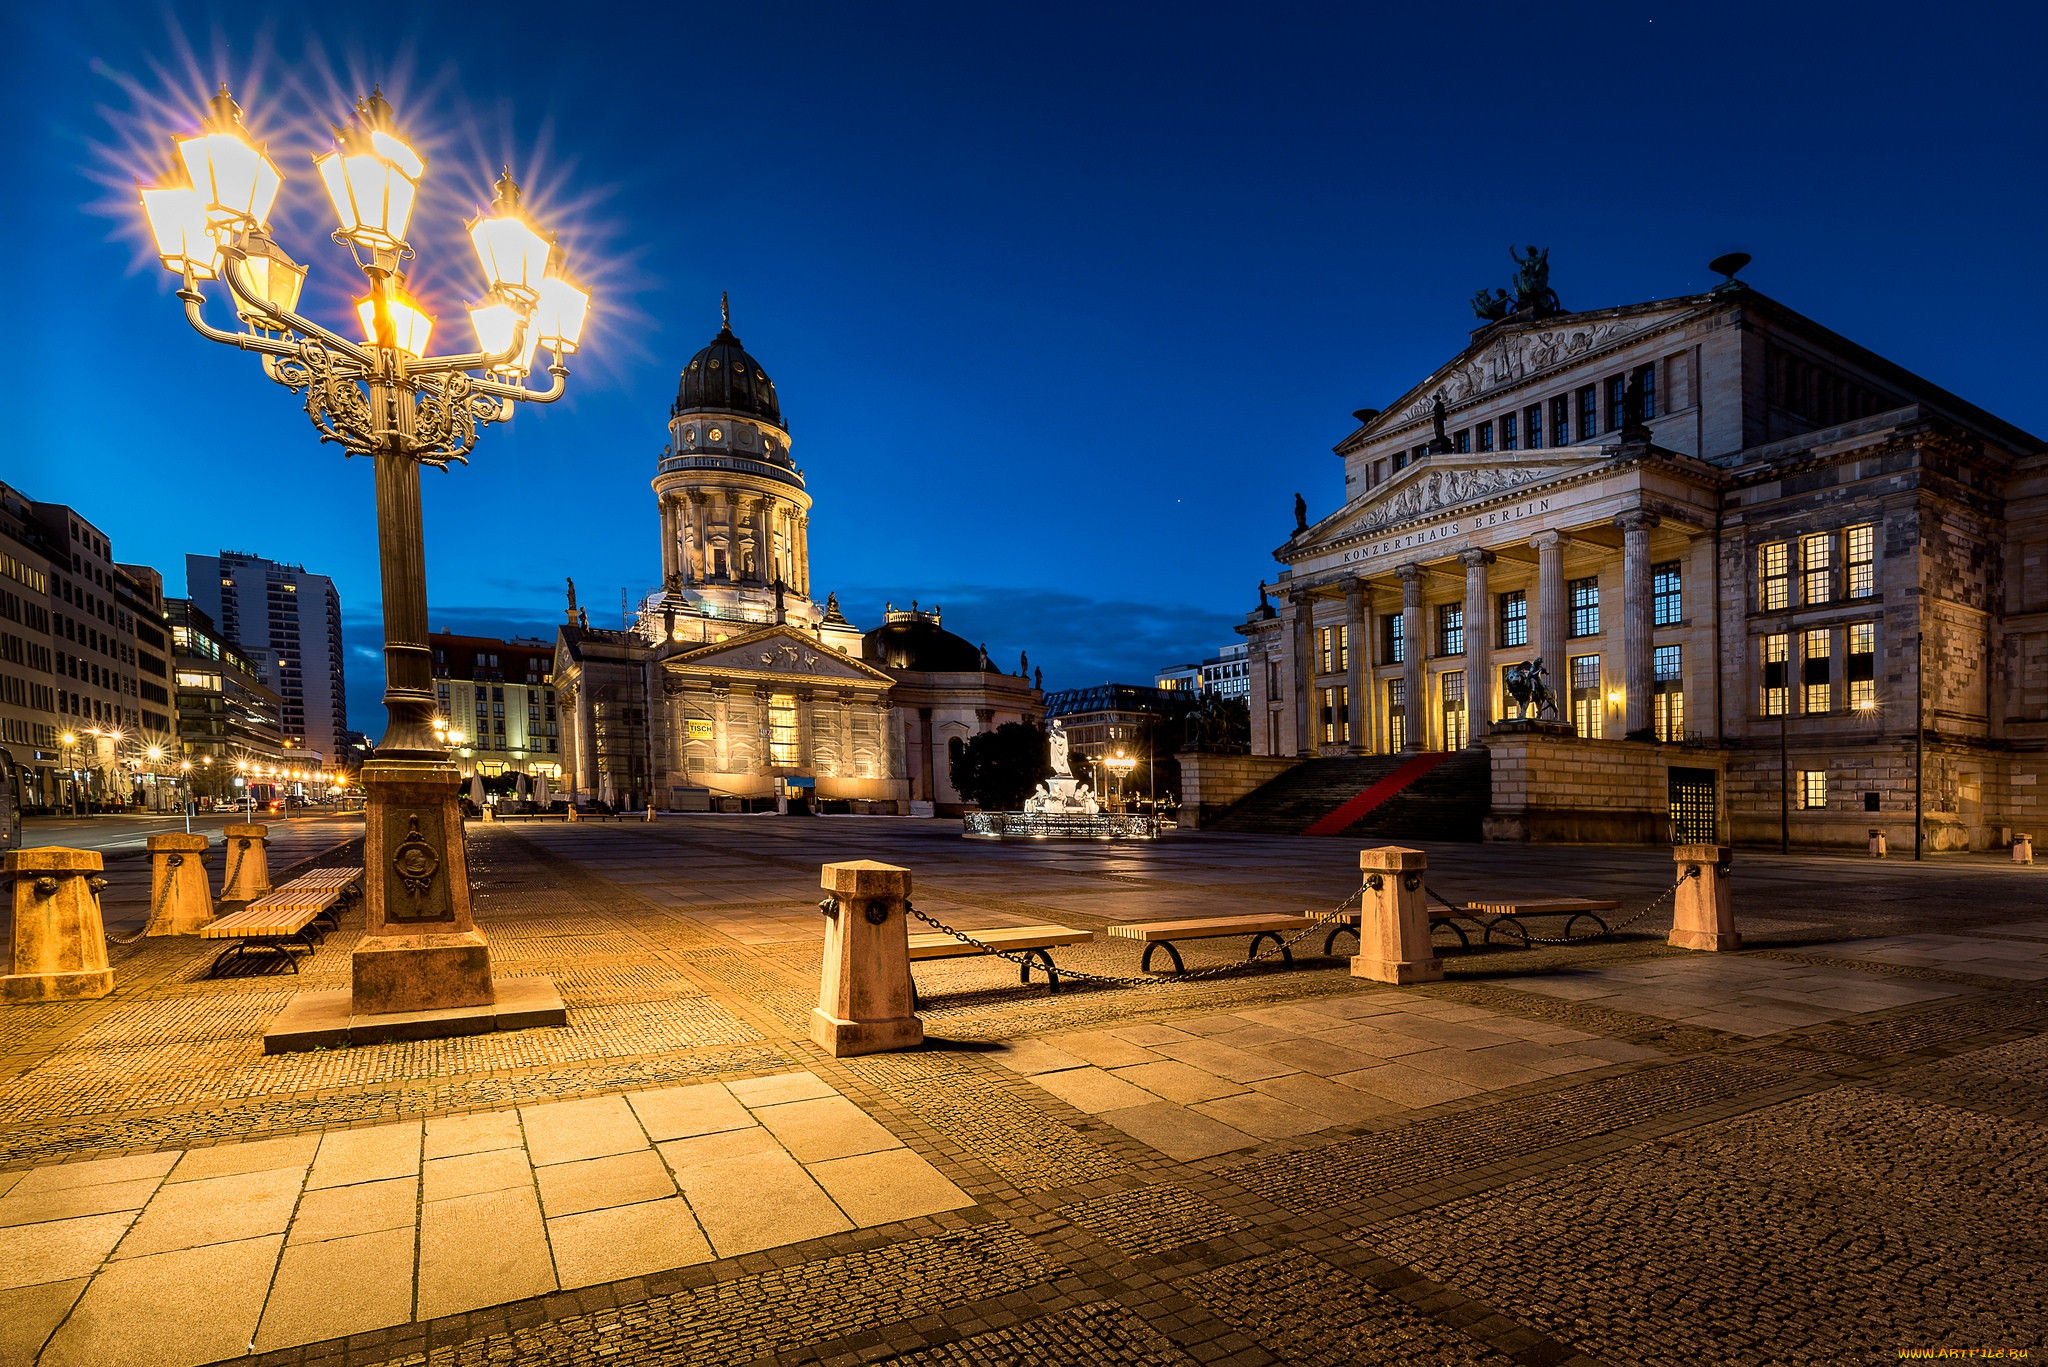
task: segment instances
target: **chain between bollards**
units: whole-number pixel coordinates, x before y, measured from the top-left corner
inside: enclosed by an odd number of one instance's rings
[[[1269,950],[1262,950],[1243,961],[1168,975],[1125,976],[1100,974],[1065,968],[1051,970],[1062,980],[1070,979],[1130,987],[1158,986],[1220,976],[1239,971],[1264,960],[1271,950],[1288,951],[1315,932],[1328,927],[1325,921],[1313,921],[1290,939],[1276,942]],[[905,901],[907,915],[986,953],[1024,967],[1045,970],[1045,965],[1022,952],[1003,950],[917,910],[913,904]],[[837,898],[828,897],[820,900],[819,909],[827,916],[837,916]],[[1334,917],[1360,899],[1362,889],[1327,915]]]
[[[111,943],[125,946],[137,942],[149,934],[159,923],[165,903],[168,901],[176,881],[176,871],[182,866],[185,856],[174,852],[166,857],[167,870],[163,885],[157,895],[149,916],[139,930],[131,935],[123,937],[108,933],[105,938]],[[96,909],[100,909],[99,887],[91,887]],[[104,916],[102,910],[102,925],[104,931]],[[202,853],[200,858],[203,865],[204,857]]]
[[[1685,879],[1699,877],[1697,866],[1692,866],[1680,879],[1654,898],[1640,910],[1625,921],[1606,928],[1600,935],[1584,937],[1550,937],[1534,935],[1517,918],[1517,927],[1523,932],[1526,942],[1558,945],[1589,943],[1593,940],[1610,938],[1646,918],[1668,900],[1674,898]],[[1479,919],[1475,914],[1448,901],[1431,889],[1427,889],[1427,895],[1439,904],[1459,917],[1475,920]],[[1502,916],[1493,919],[1497,921],[1511,918]],[[1484,922],[1489,928],[1493,922]]]

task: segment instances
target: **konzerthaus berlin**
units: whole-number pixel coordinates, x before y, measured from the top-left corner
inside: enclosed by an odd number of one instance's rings
[[[1491,784],[1482,831],[1505,840],[1653,840],[1670,836],[1767,842],[1852,845],[1884,829],[1896,854],[1912,848],[1917,800],[1928,849],[1993,848],[2020,830],[2039,835],[2048,725],[2048,460],[2042,442],[1733,279],[1704,294],[1579,313],[1523,311],[1479,327],[1467,348],[1341,441],[1344,503],[1273,552],[1284,568],[1242,631],[1250,640],[1253,757],[1243,789],[1304,758],[1484,748]],[[1557,700],[1549,725],[1516,723],[1504,671],[1540,655]],[[1203,806],[1235,796],[1212,784]]]
[[[983,649],[944,629],[938,609],[886,610],[883,624],[863,634],[843,616],[835,598],[813,599],[809,539],[812,503],[773,381],[730,331],[729,322],[683,369],[653,487],[659,515],[662,587],[642,599],[632,629],[591,628],[570,591],[569,620],[557,633],[553,677],[563,712],[563,763],[571,796],[635,807],[737,806],[787,800],[866,812],[902,814],[911,802],[959,811],[949,763],[971,736],[1008,722],[1037,722],[1042,698],[1028,677],[999,670]]]

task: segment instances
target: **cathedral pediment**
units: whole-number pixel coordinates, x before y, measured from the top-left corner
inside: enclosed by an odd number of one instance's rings
[[[780,624],[672,656],[663,661],[663,667],[671,673],[708,674],[755,680],[787,681],[793,683],[854,683],[886,686],[895,682],[888,674],[826,646],[808,634]]]

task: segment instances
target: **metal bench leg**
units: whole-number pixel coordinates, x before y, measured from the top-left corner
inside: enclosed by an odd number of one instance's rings
[[[1588,911],[1575,913],[1567,920],[1564,931],[1565,938],[1570,939],[1575,922],[1582,917],[1590,920],[1600,927],[1600,938],[1610,940],[1614,937],[1607,923],[1598,914]]]
[[[1024,951],[1020,964],[1020,983],[1029,984],[1034,959],[1039,963],[1046,975],[1050,991],[1056,994],[1058,990],[1058,978],[1056,970],[1048,952],[1043,949],[1029,949]]]
[[[1332,957],[1334,950],[1334,945],[1338,936],[1347,933],[1351,934],[1358,939],[1359,947],[1362,951],[1362,936],[1359,928],[1344,924],[1339,924],[1330,930],[1325,939],[1322,952],[1325,957]]]
[[[1447,917],[1432,917],[1430,923],[1432,933],[1439,926],[1450,929],[1457,937],[1460,943],[1461,951],[1469,953],[1470,949],[1469,939],[1465,930],[1457,921]]]
[[[1175,945],[1169,941],[1156,941],[1148,943],[1141,962],[1141,972],[1150,972],[1152,959],[1155,952],[1163,948],[1169,954],[1175,973],[1182,974],[1186,972],[1184,962]]]
[[[1510,927],[1520,936],[1520,947],[1530,948],[1531,942],[1528,930],[1516,916],[1501,916],[1488,923],[1485,932],[1484,943],[1491,944],[1495,928],[1503,926]]]
[[[1293,957],[1290,949],[1283,938],[1277,932],[1261,932],[1252,938],[1248,951],[1247,962],[1257,958],[1261,942],[1270,938],[1281,951],[1285,966],[1289,968],[1293,967]]]

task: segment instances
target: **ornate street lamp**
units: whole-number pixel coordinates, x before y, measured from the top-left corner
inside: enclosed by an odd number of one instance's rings
[[[352,340],[296,312],[306,272],[268,236],[267,218],[285,177],[242,124],[241,112],[223,85],[201,130],[176,142],[186,182],[140,190],[158,258],[183,281],[178,293],[191,327],[210,340],[258,354],[267,377],[300,395],[319,437],[373,463],[384,613],[388,729],[359,777],[366,796],[366,934],[354,954],[354,1011],[361,1013],[488,1005],[493,999],[487,947],[473,923],[450,737],[436,730],[427,619],[419,467],[464,462],[484,425],[509,420],[519,402],[552,403],[565,391],[567,355],[578,346],[590,299],[562,270],[559,251],[528,215],[509,172],[498,181],[494,203],[467,226],[484,275],[490,318],[476,322],[481,351],[430,357],[434,320],[405,287],[409,221],[426,165],[378,90],[361,100],[315,167],[340,225],[333,240],[349,248],[368,285],[354,306],[363,341]],[[244,331],[218,329],[206,320],[201,283],[223,280]],[[548,389],[525,384],[539,346],[550,350]]]

